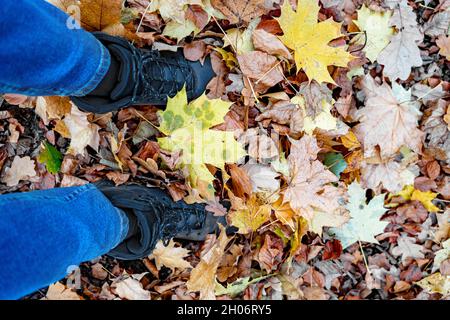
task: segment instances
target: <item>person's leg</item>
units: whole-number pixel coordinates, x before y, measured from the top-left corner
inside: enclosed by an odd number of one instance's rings
[[[68,267],[92,259],[108,252],[119,244],[127,235],[129,223],[125,214],[115,207],[111,203],[98,188],[91,184],[78,187],[59,188],[48,190],[0,195],[0,299],[16,299],[61,279],[65,276]]]
[[[205,204],[187,204],[182,201],[174,202],[168,194],[159,188],[150,188],[139,185],[124,185],[116,186],[108,181],[101,181],[95,184],[88,184],[84,186],[0,195],[0,299],[17,299],[65,277],[68,267],[90,260],[103,254],[107,254],[117,259],[132,260],[143,258],[150,254],[158,241],[176,238],[195,241],[204,240],[207,234],[218,230],[218,223],[226,225],[225,217],[217,217],[205,210]],[[228,228],[227,232],[234,232],[232,228]]]
[[[106,74],[110,65],[111,58],[107,49],[90,33],[82,29],[73,28],[73,23],[68,22],[69,16],[57,8],[43,0],[2,0],[0,7],[0,93],[15,93],[33,96],[40,95],[62,95],[83,96],[92,91],[99,84]]]
[[[132,105],[142,105],[149,104],[163,106],[167,103],[167,96],[172,97],[185,86],[188,99],[193,100],[205,92],[208,83],[215,75],[209,57],[205,58],[204,63],[187,61],[181,51],[176,53],[168,51],[154,51],[136,48],[125,39],[99,34],[94,35],[82,29],[73,28],[74,24],[64,12],[43,0],[3,0],[0,9],[0,93],[13,93],[34,96],[44,96],[49,95],[70,96],[73,102],[82,110],[91,112],[102,113],[113,111]]]

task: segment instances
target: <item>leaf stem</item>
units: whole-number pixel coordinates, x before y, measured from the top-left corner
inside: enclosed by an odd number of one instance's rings
[[[368,273],[371,277],[371,272],[369,267],[367,261],[365,254],[363,250],[363,248],[360,240],[358,238],[358,243],[360,247],[361,252],[363,256],[363,259]]]

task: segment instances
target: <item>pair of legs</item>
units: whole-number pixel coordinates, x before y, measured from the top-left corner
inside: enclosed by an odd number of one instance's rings
[[[129,259],[142,257],[150,253],[157,241],[182,234],[187,238],[199,239],[215,228],[216,222],[201,205],[189,206],[183,203],[173,203],[163,191],[135,186],[116,187],[89,184],[82,186],[4,195],[0,195],[0,299],[16,299],[58,280],[66,276],[67,268],[109,252],[115,257]],[[187,81],[191,81],[187,86],[192,97],[203,91],[207,81],[212,77],[211,70],[188,62],[175,55],[165,56],[156,53],[139,51],[123,40],[95,36],[79,28],[74,28],[67,15],[43,0],[4,0],[0,9],[0,93],[15,93],[32,96],[59,95],[72,97],[82,109],[92,111],[111,111],[127,105],[142,102],[164,104],[166,96],[175,93]],[[192,237],[192,230],[200,223],[203,227]],[[151,69],[154,61],[159,69]]]

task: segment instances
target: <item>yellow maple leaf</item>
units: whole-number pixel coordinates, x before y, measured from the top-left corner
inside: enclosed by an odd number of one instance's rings
[[[317,115],[313,116],[307,114],[305,102],[303,96],[296,96],[291,99],[291,103],[298,105],[302,114],[303,120],[303,129],[308,135],[312,135],[313,131],[317,128],[325,130],[332,130],[336,128],[337,123],[337,119],[331,115],[331,104],[324,99],[321,100],[319,106],[317,106],[320,111]]]
[[[322,22],[317,22],[318,18],[319,6],[317,0],[299,0],[297,6],[297,11],[293,10],[289,2],[286,0],[281,8],[281,16],[277,19],[284,33],[280,38],[283,43],[289,48],[294,50],[294,54],[297,70],[303,69],[310,81],[314,79],[320,83],[324,82],[335,83],[328,72],[327,67],[331,65],[345,67],[354,58],[351,54],[347,52],[341,47],[332,47],[328,45],[330,41],[339,37],[343,36],[340,31],[342,25],[330,19]]]
[[[394,32],[394,29],[388,24],[393,13],[389,12],[376,12],[368,9],[364,4],[358,12],[358,19],[353,21],[361,31],[365,31],[367,39],[364,39],[364,35],[360,36],[357,43],[366,44],[363,49],[368,59],[373,62],[377,59],[378,55],[389,43],[390,39]]]
[[[421,202],[426,209],[430,212],[437,212],[441,210],[433,204],[431,200],[434,200],[438,194],[430,191],[425,192],[415,189],[413,185],[407,185],[398,194],[406,200],[417,201]]]
[[[214,189],[212,184],[214,177],[205,165],[207,164],[223,169],[226,163],[234,163],[247,154],[239,143],[235,140],[233,132],[208,129],[223,122],[224,117],[232,103],[216,99],[210,100],[204,95],[188,103],[185,87],[174,97],[168,99],[167,108],[157,113],[160,118],[160,125],[159,130],[168,136],[157,140],[162,149],[173,152],[182,151],[179,167],[186,170],[192,187],[198,188],[201,195],[206,199],[214,199]]]
[[[234,202],[235,201],[239,203],[239,209],[230,212],[229,216],[232,225],[238,228],[238,233],[245,234],[255,231],[262,225],[270,219],[271,210],[271,206],[263,202],[256,194],[252,194],[249,200],[245,203],[239,198],[234,198]]]

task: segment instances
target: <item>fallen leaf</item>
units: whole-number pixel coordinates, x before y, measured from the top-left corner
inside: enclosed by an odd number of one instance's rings
[[[273,56],[261,51],[254,51],[242,54],[237,57],[240,67],[244,75],[252,79],[254,79],[259,83],[268,87],[272,87],[284,79],[281,67],[277,63],[277,59]]]
[[[392,249],[392,254],[395,256],[401,256],[402,263],[405,265],[407,258],[419,259],[423,259],[425,257],[423,252],[424,248],[420,245],[417,245],[415,239],[407,236],[402,236],[397,239],[398,246]]]
[[[201,41],[193,41],[193,42],[186,44],[183,48],[183,52],[186,59],[192,61],[196,61],[201,60],[204,56],[206,52],[206,46],[205,42]]]
[[[424,33],[429,36],[434,37],[447,35],[450,27],[450,10],[444,10],[446,11],[439,12],[432,16],[432,17],[428,22],[424,24],[423,29]]]
[[[132,300],[151,300],[151,295],[149,291],[143,289],[142,284],[138,280],[128,276],[124,278],[120,278],[114,282],[111,286],[119,297],[123,299]]]
[[[423,35],[418,28],[416,15],[407,2],[402,0],[396,8],[392,17],[390,20],[390,26],[396,26],[399,31],[392,37],[390,42],[378,56],[378,62],[384,66],[384,75],[388,77],[393,81],[397,79],[405,80],[409,77],[412,67],[420,67],[423,63],[418,45],[423,39]]]
[[[450,37],[442,35],[436,41],[436,43],[440,49],[439,54],[443,56],[449,61],[450,61]]]
[[[435,255],[433,264],[433,268],[432,272],[439,270],[441,263],[450,258],[450,239],[448,239],[442,243],[442,249],[439,250],[435,252]]]
[[[98,132],[100,128],[98,125],[89,122],[87,118],[87,114],[79,110],[76,106],[72,104],[71,112],[64,117],[63,121],[70,135],[71,143],[70,141],[70,146],[67,152],[72,155],[83,154],[85,153],[85,149],[89,144],[96,152],[98,149],[100,137]]]
[[[398,194],[406,200],[417,201],[421,202],[424,207],[430,212],[436,212],[440,211],[438,207],[435,206],[432,202],[432,200],[434,200],[438,194],[430,191],[426,191],[426,192],[419,190],[415,189],[413,185],[409,185],[404,187],[402,191],[398,193]]]
[[[80,0],[79,5],[81,16],[81,24],[83,28],[89,31],[101,31],[106,27],[113,24],[120,23],[122,7],[122,0],[111,0],[107,1],[99,0]]]
[[[285,45],[295,51],[294,55],[297,71],[304,70],[310,81],[315,80],[319,83],[326,82],[335,84],[326,67],[330,65],[345,67],[354,57],[342,48],[328,46],[330,41],[342,36],[340,32],[341,24],[336,22],[331,19],[318,23],[319,6],[317,0],[299,0],[297,4],[297,11],[293,10],[289,2],[286,0],[281,8],[281,16],[277,19],[284,33],[280,38]]]
[[[284,194],[284,201],[289,202],[293,209],[298,210],[298,212],[308,220],[312,219],[316,210],[320,211],[334,213],[338,208],[339,190],[330,183],[338,181],[337,177],[331,172],[316,158],[319,151],[315,138],[305,134],[299,141],[291,140],[291,152],[288,158],[289,166],[290,182]]]
[[[200,30],[202,30],[208,23],[210,18],[207,12],[199,5],[193,4],[194,5],[189,5],[187,9],[186,10],[185,15],[186,19],[187,19],[194,23],[195,26]]]
[[[385,195],[381,194],[376,196],[366,204],[366,197],[365,190],[356,182],[354,182],[348,186],[349,201],[346,207],[350,213],[350,220],[339,228],[331,228],[330,230],[341,243],[344,249],[356,242],[360,241],[372,243],[378,243],[374,236],[384,232],[388,222],[380,221],[381,216],[387,211],[384,207],[384,199]]]
[[[293,59],[291,54],[284,44],[280,41],[278,37],[262,29],[257,29],[253,31],[252,38],[253,44],[256,49],[265,52],[270,55],[280,56],[284,57],[288,59]]]
[[[15,156],[11,164],[10,168],[6,168],[4,174],[2,178],[2,182],[9,186],[9,187],[17,185],[21,180],[27,180],[31,178],[36,176],[35,166],[35,162],[28,156],[23,157]]]
[[[253,192],[258,193],[268,193],[268,194],[276,192],[280,187],[280,181],[276,179],[279,175],[271,166],[256,163],[247,163],[242,167],[249,176]]]
[[[232,225],[238,228],[238,233],[245,234],[256,231],[258,228],[269,220],[271,212],[271,207],[269,204],[265,204],[255,193],[245,202],[238,198],[235,200],[239,202],[239,207],[232,206],[234,207],[228,216],[230,220]]]
[[[419,154],[421,148],[423,133],[417,128],[420,112],[416,102],[411,102],[411,93],[394,82],[392,90],[385,82],[379,87],[369,74],[364,79],[364,85],[363,89],[366,96],[365,103],[365,107],[360,109],[356,113],[356,117],[361,123],[354,128],[355,133],[364,146],[364,156],[368,158],[377,155],[376,147],[380,147],[380,153],[382,158],[388,158],[394,155],[403,146],[407,146]]]
[[[233,132],[213,130],[209,128],[223,122],[223,117],[227,113],[231,103],[218,99],[209,100],[204,94],[188,104],[185,88],[174,97],[169,99],[166,109],[158,113],[161,119],[159,130],[169,136],[157,139],[160,147],[171,152],[183,151],[179,164],[181,168],[187,169],[192,187],[201,187],[200,194],[207,199],[214,199],[214,189],[212,185],[214,177],[208,169],[205,164],[209,164],[224,170],[225,163],[235,163],[246,154],[240,144],[235,140]]]
[[[406,168],[405,168],[398,162],[392,160],[390,161],[385,161],[381,163],[373,164],[367,163],[363,161],[361,164],[361,183],[364,188],[376,189],[381,186],[385,189],[391,192],[399,192],[406,185],[414,183],[415,174]]]
[[[389,25],[389,21],[392,15],[391,11],[385,12],[376,12],[368,9],[364,4],[358,12],[358,20],[353,21],[360,30],[365,32],[367,39],[362,35],[358,43],[365,44],[363,50],[370,61],[374,62],[377,58],[379,54],[389,43],[390,39],[394,33],[394,29]]]
[[[200,291],[200,299],[205,300],[215,300],[215,294],[214,292],[216,280],[216,272],[223,255],[225,248],[230,240],[227,236],[224,227],[220,226],[221,230],[219,237],[212,247],[201,256],[201,259],[197,266],[191,271],[190,277],[186,284],[189,291]]]
[[[188,268],[192,268],[189,262],[183,259],[189,256],[189,250],[185,249],[181,247],[175,247],[175,242],[171,239],[166,247],[160,240],[156,245],[156,246],[152,253],[149,257],[149,259],[155,259],[155,263],[158,270],[161,270],[162,265],[174,271],[176,267],[179,271],[183,271]]]
[[[123,184],[129,180],[130,176],[130,174],[128,173],[123,173],[115,171],[111,171],[106,174],[106,177],[110,180],[114,182],[116,186]]]
[[[445,296],[447,296],[450,292],[450,276],[444,276],[440,274],[442,273],[437,272],[415,283],[418,285],[428,292],[433,293],[439,293]]]
[[[450,165],[450,130],[448,130],[448,124],[444,120],[444,115],[445,117],[448,102],[442,99],[440,99],[431,109],[431,115],[424,121],[423,128],[427,138],[425,142],[425,146],[427,149],[428,153],[432,154],[437,160],[445,161]]]
[[[48,119],[60,119],[71,111],[72,106],[68,97],[47,96],[49,97],[37,97],[36,102],[36,108],[40,108],[44,109],[47,114]]]
[[[245,198],[247,196],[251,195],[253,188],[252,189],[252,184],[249,177],[244,169],[234,164],[230,164],[229,167],[231,176],[231,180],[233,188],[233,193],[237,196],[241,198]]]
[[[56,282],[56,283],[50,285],[48,288],[46,295],[42,300],[83,300],[83,298],[81,297],[75,292],[68,288],[60,282]]]
[[[236,24],[244,22],[250,22],[254,18],[262,15],[267,11],[264,5],[265,1],[263,0],[211,0],[212,6],[221,12],[231,24]]]
[[[259,251],[258,256],[258,260],[260,264],[265,270],[268,273],[270,273],[281,263],[283,254],[283,247],[281,239],[276,237],[272,237],[266,233],[264,243]]]
[[[61,167],[61,165],[63,157],[61,153],[52,145],[46,141],[45,140],[41,146],[41,151],[37,158],[37,159],[40,163],[44,163],[48,172],[52,174],[54,174],[58,173]]]

